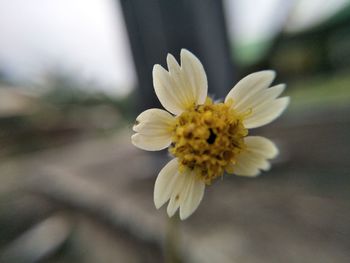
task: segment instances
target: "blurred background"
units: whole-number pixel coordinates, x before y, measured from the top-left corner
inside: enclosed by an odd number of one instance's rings
[[[174,262],[307,263],[350,262],[350,0],[147,0],[0,0],[0,263],[45,263]],[[207,188],[204,200],[194,215],[174,229],[168,226],[165,208],[156,211],[153,204],[153,187],[156,176],[168,159],[166,152],[150,153],[138,150],[130,144],[131,128],[136,116],[146,108],[160,106],[152,87],[152,68],[154,64],[166,65],[166,53],[172,53],[178,59],[181,48],[187,48],[200,58],[208,75],[209,91],[216,99],[223,98],[238,80],[247,74],[264,69],[274,69],[277,73],[276,83],[287,82],[291,104],[286,113],[272,124],[251,132],[273,139],[282,152],[274,162],[272,170],[255,179],[228,176]]]

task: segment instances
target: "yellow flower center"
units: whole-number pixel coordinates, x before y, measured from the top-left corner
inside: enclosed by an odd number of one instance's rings
[[[243,138],[248,135],[248,131],[242,124],[243,116],[239,114],[232,109],[232,102],[214,104],[209,97],[203,105],[193,106],[176,118],[176,122],[173,128],[172,144],[169,150],[174,156],[178,158],[180,166],[180,172],[184,172],[188,169],[195,171],[196,176],[207,184],[209,184],[215,179],[220,176],[234,164],[237,156],[245,146]]]

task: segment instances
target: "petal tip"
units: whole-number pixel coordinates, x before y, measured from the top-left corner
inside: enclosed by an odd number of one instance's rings
[[[152,71],[154,72],[154,71],[158,70],[159,66],[160,67],[162,66],[158,64],[155,64],[153,67]]]
[[[159,203],[158,201],[154,200],[154,203],[157,210],[161,208],[163,205],[163,203]]]
[[[162,74],[161,70],[162,71],[166,71],[160,64],[156,64],[153,66],[152,73],[153,80],[159,76],[159,74]]]
[[[191,214],[189,214],[183,215],[180,210],[180,218],[182,221],[187,219]]]
[[[281,103],[280,109],[280,113],[278,114],[276,118],[280,116],[286,109],[289,106],[290,102],[290,97],[286,96],[288,97],[281,97],[275,100],[279,100]]]
[[[168,70],[170,70],[171,66],[174,65],[179,66],[177,61],[173,55],[169,53],[168,52],[166,59],[168,67]]]
[[[132,143],[134,143],[135,139],[136,141],[135,137],[137,137],[138,133],[136,133],[132,135],[131,138]]]
[[[176,212],[178,209],[178,207],[174,208],[170,206],[170,201],[167,208],[167,213],[169,217],[170,217],[174,216]]]
[[[286,97],[282,97],[282,99],[285,99],[286,103],[286,108],[290,103],[290,97],[288,96]]]
[[[202,65],[200,61],[199,60],[196,55],[193,54],[193,53],[186,49],[181,49],[180,54],[181,64],[182,64],[185,57],[185,59],[187,58],[188,60],[195,61],[200,63],[200,65]]]
[[[261,73],[261,74],[266,76],[267,77],[268,77],[273,80],[273,78],[274,80],[276,76],[276,72],[275,70],[267,69],[268,70],[263,70],[259,72],[256,73]]]
[[[278,147],[274,144],[272,144],[271,153],[269,157],[269,159],[273,159],[277,157],[279,155],[279,151]]]
[[[276,75],[276,71],[275,70],[267,69],[268,70],[263,70],[263,72],[265,72],[269,74],[270,74],[270,75],[275,77]]]
[[[139,123],[135,123],[132,128],[132,129],[134,132],[138,132],[138,128],[137,128],[139,125]]]
[[[248,76],[260,78],[260,77],[265,79],[269,79],[271,82],[275,79],[276,75],[276,71],[268,69],[269,70],[263,70],[255,72],[247,76],[248,78]]]
[[[189,55],[193,55],[194,57],[193,53],[188,50],[189,49],[182,48],[180,52],[180,56],[188,54]]]
[[[146,148],[142,146],[142,139],[140,133],[136,133],[132,135],[131,138],[131,143],[136,147],[143,150],[147,150],[148,149],[144,149]]]

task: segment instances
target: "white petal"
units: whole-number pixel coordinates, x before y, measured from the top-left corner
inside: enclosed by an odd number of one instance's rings
[[[151,151],[155,151],[163,149],[169,146],[171,142],[171,125],[174,123],[175,119],[172,115],[167,112],[163,110],[157,109],[150,109],[141,113],[136,119],[136,123],[132,129],[137,133],[132,136],[132,143],[136,146],[142,149]]]
[[[241,103],[237,106],[238,105],[234,105],[235,110],[239,112],[243,112],[247,110],[247,109],[251,109],[268,103],[272,101],[278,97],[284,90],[286,86],[285,84],[280,84],[269,88],[260,90],[248,98],[245,102]]]
[[[176,158],[167,163],[160,172],[156,180],[154,190],[154,202],[157,209],[158,209],[166,203],[169,199],[172,193],[174,188],[174,184],[178,171],[178,162]]]
[[[173,190],[167,208],[167,212],[169,217],[172,217],[180,206],[181,202],[183,201],[183,197],[182,197],[184,190],[184,189],[187,185],[189,177],[189,174],[185,173],[177,173],[175,177],[176,178],[174,184]]]
[[[151,151],[158,151],[167,148],[171,143],[171,141],[168,136],[157,136],[157,137],[149,135],[145,135],[137,133],[131,136],[131,142],[137,147],[144,150]]]
[[[165,109],[174,114],[178,115],[182,113],[186,105],[184,105],[179,96],[179,93],[174,86],[173,81],[168,73],[163,67],[159,65],[155,65],[153,68],[153,83],[156,94],[160,102]]]
[[[248,156],[246,155],[242,154],[239,161],[237,163],[234,168],[234,174],[241,176],[245,176],[254,177],[259,175],[260,174],[260,170],[255,167],[255,166],[250,164],[246,157]]]
[[[268,139],[263,137],[257,136],[249,136],[245,138],[245,142],[247,149],[241,153],[237,158],[237,161],[233,168],[235,174],[239,175],[248,176],[256,176],[260,174],[260,170],[267,170],[270,168],[270,164],[267,159],[271,159],[277,156],[278,150],[274,143]]]
[[[155,91],[163,107],[175,115],[179,115],[190,106],[204,103],[207,93],[207,78],[203,67],[199,60],[193,54],[188,51],[183,49],[181,52],[181,68],[173,56],[169,54],[167,57],[167,61],[169,72],[167,71],[159,65],[155,65],[153,69],[153,82]]]
[[[270,140],[264,137],[258,136],[249,136],[245,138],[245,143],[247,146],[248,150],[254,153],[260,154],[261,155],[268,159],[272,159],[276,157],[279,153],[278,149],[274,143]]]
[[[194,99],[196,100],[196,104],[202,104],[206,101],[207,93],[208,89],[207,78],[204,68],[200,61],[196,56],[186,49],[182,49],[180,54],[181,60],[181,68],[185,82],[187,83],[189,89],[193,95]]]
[[[156,180],[154,190],[154,202],[157,209],[158,209],[162,206],[169,200],[167,208],[168,217],[172,217],[180,207],[180,218],[183,220],[189,217],[198,207],[204,195],[205,185],[202,181],[198,180],[193,173],[179,173],[178,168],[178,161],[176,158],[167,163],[160,172]]]
[[[169,128],[173,124],[174,124],[175,119],[172,115],[165,111],[160,109],[154,109],[149,109],[143,112],[136,118],[136,122],[134,126],[133,125],[133,130],[136,132],[144,134],[168,134],[169,132]]]
[[[249,75],[240,81],[228,94],[225,101],[232,99],[233,101],[233,107],[237,112],[245,114],[249,113],[248,117],[244,121],[245,128],[256,128],[267,124],[279,117],[288,105],[289,101],[289,98],[283,98],[275,99],[281,94],[285,88],[284,84],[277,85],[268,89],[275,76],[274,71],[263,71],[255,73]]]
[[[243,121],[244,126],[249,129],[259,127],[267,124],[271,122],[280,116],[287,107],[289,105],[289,101],[290,101],[289,97],[282,97],[284,98],[279,98],[272,101],[266,104],[253,108],[251,114],[245,119]]]
[[[234,103],[235,107],[237,107],[246,100],[253,94],[254,94],[260,90],[267,88],[272,82],[275,77],[275,72],[270,70],[267,70],[253,73],[245,77],[236,84],[231,90],[225,98],[226,103],[229,99],[232,99]]]
[[[203,198],[205,189],[205,183],[197,179],[193,173],[190,177],[189,188],[188,186],[187,193],[184,194],[184,200],[183,200],[181,205],[180,206],[180,220],[184,220],[190,216],[198,207],[200,203]]]

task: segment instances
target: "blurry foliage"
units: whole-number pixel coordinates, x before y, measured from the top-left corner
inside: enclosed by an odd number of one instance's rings
[[[232,47],[234,58],[239,67],[240,75],[244,76],[248,73],[263,69],[270,68],[275,69],[278,73],[279,77],[293,81],[293,80],[308,77],[312,79],[315,75],[326,74],[332,74],[341,70],[350,70],[350,3],[347,6],[325,21],[306,30],[292,33],[288,33],[282,31],[268,41],[263,41],[251,44],[244,47]],[[250,61],[250,63],[241,63],[240,56],[245,56],[246,62]]]
[[[20,153],[60,145],[77,139],[82,136],[105,136],[113,133],[130,122],[132,114],[133,94],[123,97],[113,97],[101,92],[97,92],[97,84],[93,82],[84,80],[78,76],[57,70],[49,72],[42,83],[36,87],[31,87],[34,91],[37,89],[43,93],[39,96],[32,96],[26,95],[33,102],[26,108],[24,108],[22,114],[17,113],[12,116],[0,117],[0,125],[1,129],[0,134],[0,156],[16,153]]]
[[[65,72],[55,71],[57,72],[50,73],[46,76],[45,87],[48,91],[43,95],[42,99],[52,105],[59,106],[63,111],[67,111],[77,106],[85,107],[101,105],[110,105],[121,113],[121,116],[125,119],[129,118],[131,114],[133,99],[133,94],[131,93],[124,97],[113,97],[101,92],[95,91],[99,84],[95,83],[92,81],[87,81],[72,74]]]
[[[343,71],[345,72],[340,72],[329,75],[323,75],[321,74],[314,77],[305,79],[301,78],[298,80],[293,82],[289,85],[292,89],[287,89],[287,94],[292,97],[292,102],[290,110],[295,111],[302,111],[312,109],[327,108],[331,107],[333,108],[348,107],[350,100],[350,78],[349,71]]]

